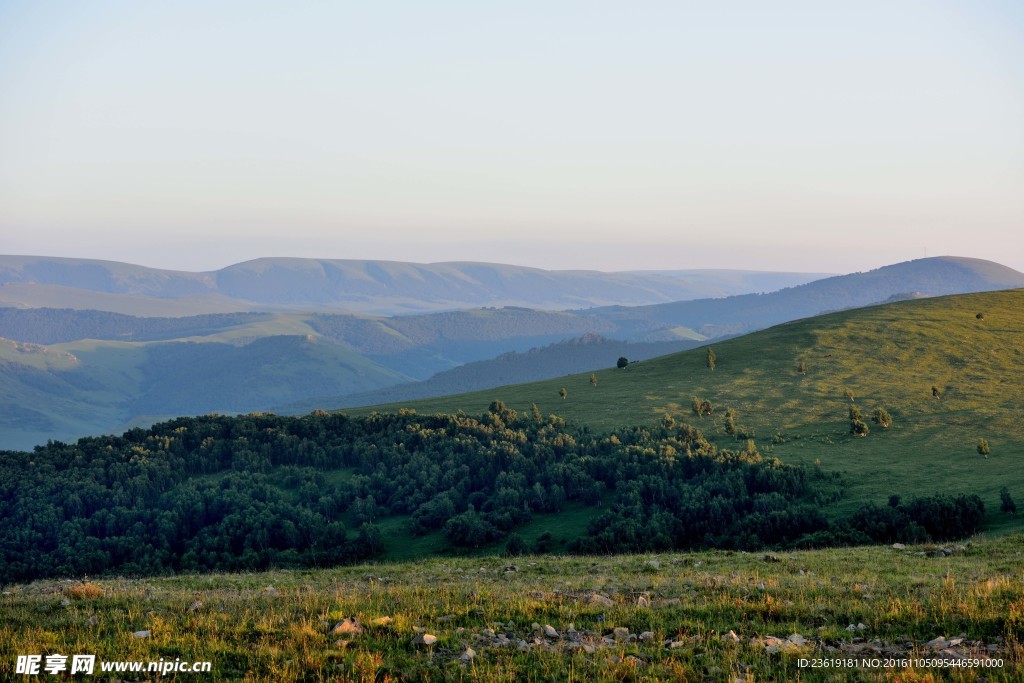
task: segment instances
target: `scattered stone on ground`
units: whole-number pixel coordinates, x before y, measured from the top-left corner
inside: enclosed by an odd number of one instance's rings
[[[337,623],[332,629],[330,634],[348,637],[353,637],[362,633],[363,629],[356,619],[352,617],[349,617]]]

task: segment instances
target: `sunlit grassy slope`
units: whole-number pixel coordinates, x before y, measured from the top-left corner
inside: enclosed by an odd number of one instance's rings
[[[1024,498],[1024,289],[905,301],[800,320],[713,345],[717,367],[707,369],[705,347],[614,369],[616,358],[608,358],[608,369],[596,371],[597,386],[591,384],[590,373],[467,394],[375,407],[379,411],[410,407],[424,413],[461,410],[479,414],[496,398],[521,411],[536,403],[540,409],[605,431],[630,423],[651,423],[667,414],[698,426],[721,447],[733,447],[737,438],[725,435],[722,418],[726,407],[735,408],[740,432],[754,432],[759,450],[790,462],[820,462],[824,468],[847,473],[849,488],[843,507],[866,500],[883,501],[891,494],[911,495],[964,492],[981,494],[997,530],[1024,529],[1024,517],[999,514],[999,488],[1005,485],[1018,500]],[[849,391],[872,430],[864,439],[849,435]],[[887,431],[869,421],[875,407],[884,407],[896,421]],[[698,418],[689,409],[694,396],[713,402],[715,414]],[[975,450],[981,437],[992,445],[987,459]],[[561,386],[568,390],[564,400],[558,395]],[[933,397],[932,386],[939,388],[940,398]]]

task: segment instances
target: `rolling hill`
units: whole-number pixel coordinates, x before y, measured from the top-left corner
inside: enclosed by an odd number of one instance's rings
[[[826,312],[875,304],[891,299],[966,293],[1024,287],[1024,273],[990,261],[958,257],[945,256],[920,259],[887,266],[866,272],[831,277],[765,294],[746,294],[720,299],[706,299],[633,307],[593,308],[586,313],[614,323],[625,338],[636,338],[653,327],[686,326],[709,338],[759,329],[783,322]]]
[[[1024,289],[902,301],[804,319],[712,344],[717,357],[715,370],[706,368],[706,348],[685,351],[617,369],[598,370],[596,387],[590,384],[589,373],[453,396],[348,410],[353,415],[410,408],[422,413],[463,411],[476,415],[497,399],[522,412],[535,403],[543,413],[555,413],[598,430],[612,430],[630,424],[652,424],[666,416],[695,425],[721,446],[741,444],[748,435],[762,451],[794,463],[820,462],[823,468],[849,474],[850,499],[884,502],[890,494],[924,494],[936,491],[979,493],[990,509],[998,509],[1000,486],[1024,496],[1024,436],[1020,428],[1020,408],[1024,401]],[[850,435],[848,391],[872,428],[865,439]],[[885,430],[869,421],[874,408],[885,408],[896,421]],[[708,400],[716,409],[710,416],[698,417],[690,411],[693,397]],[[738,437],[725,434],[724,409],[735,409]],[[982,437],[992,445],[988,459],[980,455],[975,448]],[[1003,523],[1019,529],[1022,522],[1014,518]],[[558,395],[561,387],[568,389],[564,399]]]
[[[1023,284],[1024,275],[991,262],[937,257],[814,282],[772,293],[648,306],[546,311],[519,307],[485,308],[386,317],[305,311],[254,311],[166,317],[136,316],[93,310],[0,307],[0,336],[33,351],[5,351],[0,369],[0,404],[6,412],[0,424],[0,447],[26,447],[51,439],[70,439],[149,423],[160,417],[182,414],[328,408],[431,396],[610,367],[621,354],[634,359],[678,349],[712,336],[719,337],[818,312],[885,300]],[[124,283],[112,285],[104,270],[84,269],[59,286],[130,287]],[[153,292],[143,271],[129,269],[118,276],[140,292]],[[596,334],[609,340],[601,345],[564,345],[527,353],[534,349]],[[188,277],[167,275],[170,291],[191,292]],[[74,363],[55,362],[64,353],[76,359]],[[627,341],[635,350],[622,350]]]

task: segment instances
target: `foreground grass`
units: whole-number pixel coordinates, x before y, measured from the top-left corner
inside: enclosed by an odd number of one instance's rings
[[[975,539],[946,557],[931,548],[872,547],[772,554],[719,552],[607,557],[436,558],[407,563],[248,574],[42,582],[4,587],[0,612],[0,680],[11,680],[17,654],[96,654],[99,660],[211,660],[212,674],[166,676],[159,680],[250,681],[448,681],[586,681],[963,680],[1024,681],[1024,537],[1013,535],[994,539]],[[897,657],[1002,658],[1000,668],[800,668],[799,660]],[[355,617],[359,633],[331,634],[336,623]],[[438,637],[430,647],[413,642],[424,633]],[[146,674],[125,680],[158,680]],[[543,633],[549,624],[558,635]]]

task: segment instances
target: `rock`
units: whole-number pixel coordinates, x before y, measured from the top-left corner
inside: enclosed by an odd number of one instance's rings
[[[762,591],[766,590],[766,586],[764,582],[759,582],[757,585],[757,590]]]
[[[62,599],[60,604],[65,607],[69,606],[71,605],[71,601],[69,599],[65,598],[63,599]]]
[[[436,621],[439,623],[445,623],[450,621],[456,618],[456,614],[448,614],[437,618]]]
[[[613,629],[614,640],[618,641],[625,640],[629,637],[630,633],[628,628],[624,627],[617,627]]]
[[[646,595],[642,594],[637,597],[636,606],[638,608],[644,608],[649,609],[651,606],[650,598]]]
[[[739,643],[740,639],[738,635],[731,629],[728,633],[722,636],[722,639],[728,642]]]
[[[276,597],[280,594],[277,589],[271,585],[264,588],[264,594],[269,597]]]
[[[853,632],[857,631],[857,626],[853,624],[849,624],[847,628],[845,629],[849,632]]]
[[[788,638],[789,642],[798,647],[801,647],[807,643],[806,639],[802,635],[797,633],[792,633]]]
[[[646,561],[648,562],[645,563],[652,568],[656,569],[660,568],[661,564],[659,560],[654,559]]]
[[[644,642],[649,641],[654,639],[654,633],[650,631],[645,631],[639,634],[639,640]]]
[[[964,638],[954,638],[949,641],[948,646],[951,647],[955,647],[960,645],[964,642]]]
[[[631,654],[624,657],[624,662],[631,665],[635,667],[640,666],[646,665],[646,661],[635,655]]]
[[[686,646],[686,641],[679,640],[677,641],[672,641],[667,645],[671,649],[677,649],[682,648]]]
[[[596,651],[596,647],[589,643],[584,643],[582,647],[585,652],[589,654],[594,654]]]
[[[386,626],[392,623],[393,619],[389,616],[383,616],[375,619],[370,622],[373,626]]]
[[[943,637],[938,637],[926,643],[926,646],[935,649],[940,650],[945,648],[949,646],[948,641]]]
[[[595,593],[589,599],[589,603],[605,607],[610,607],[614,606],[614,601],[608,597],[601,594]]]
[[[856,625],[856,629],[859,631],[863,631],[867,628],[865,624],[861,622],[860,622]]]
[[[541,628],[540,624],[537,622],[533,622],[531,626],[531,630],[535,632],[540,632]]]
[[[906,548],[905,544],[899,543],[895,543],[890,546],[894,549],[898,550],[902,550]]]
[[[332,628],[331,633],[333,635],[340,635],[348,637],[353,637],[362,633],[363,629],[362,627],[355,618],[350,617],[339,622]]]
[[[89,619],[85,622],[87,626],[95,626],[98,622],[98,618],[94,615],[93,615],[89,617]]]
[[[197,600],[190,605],[187,609],[187,613],[192,613],[202,608],[203,604],[201,601]]]
[[[149,630],[141,630],[133,633],[133,637],[138,639],[142,639],[150,637],[151,633]]]
[[[415,645],[425,646],[429,647],[434,645],[438,640],[436,636],[428,633],[424,633],[419,635],[414,638],[413,643]]]
[[[695,562],[694,563],[694,567],[700,567],[704,565],[704,562],[700,560],[699,560]]]
[[[468,664],[472,662],[475,657],[476,653],[471,647],[467,647],[461,656],[460,659],[463,664]]]
[[[781,562],[780,558],[774,555],[770,554],[763,555],[763,561],[770,563],[777,563]]]
[[[544,636],[551,638],[559,638],[559,633],[555,628],[550,625],[545,625],[543,628]]]

